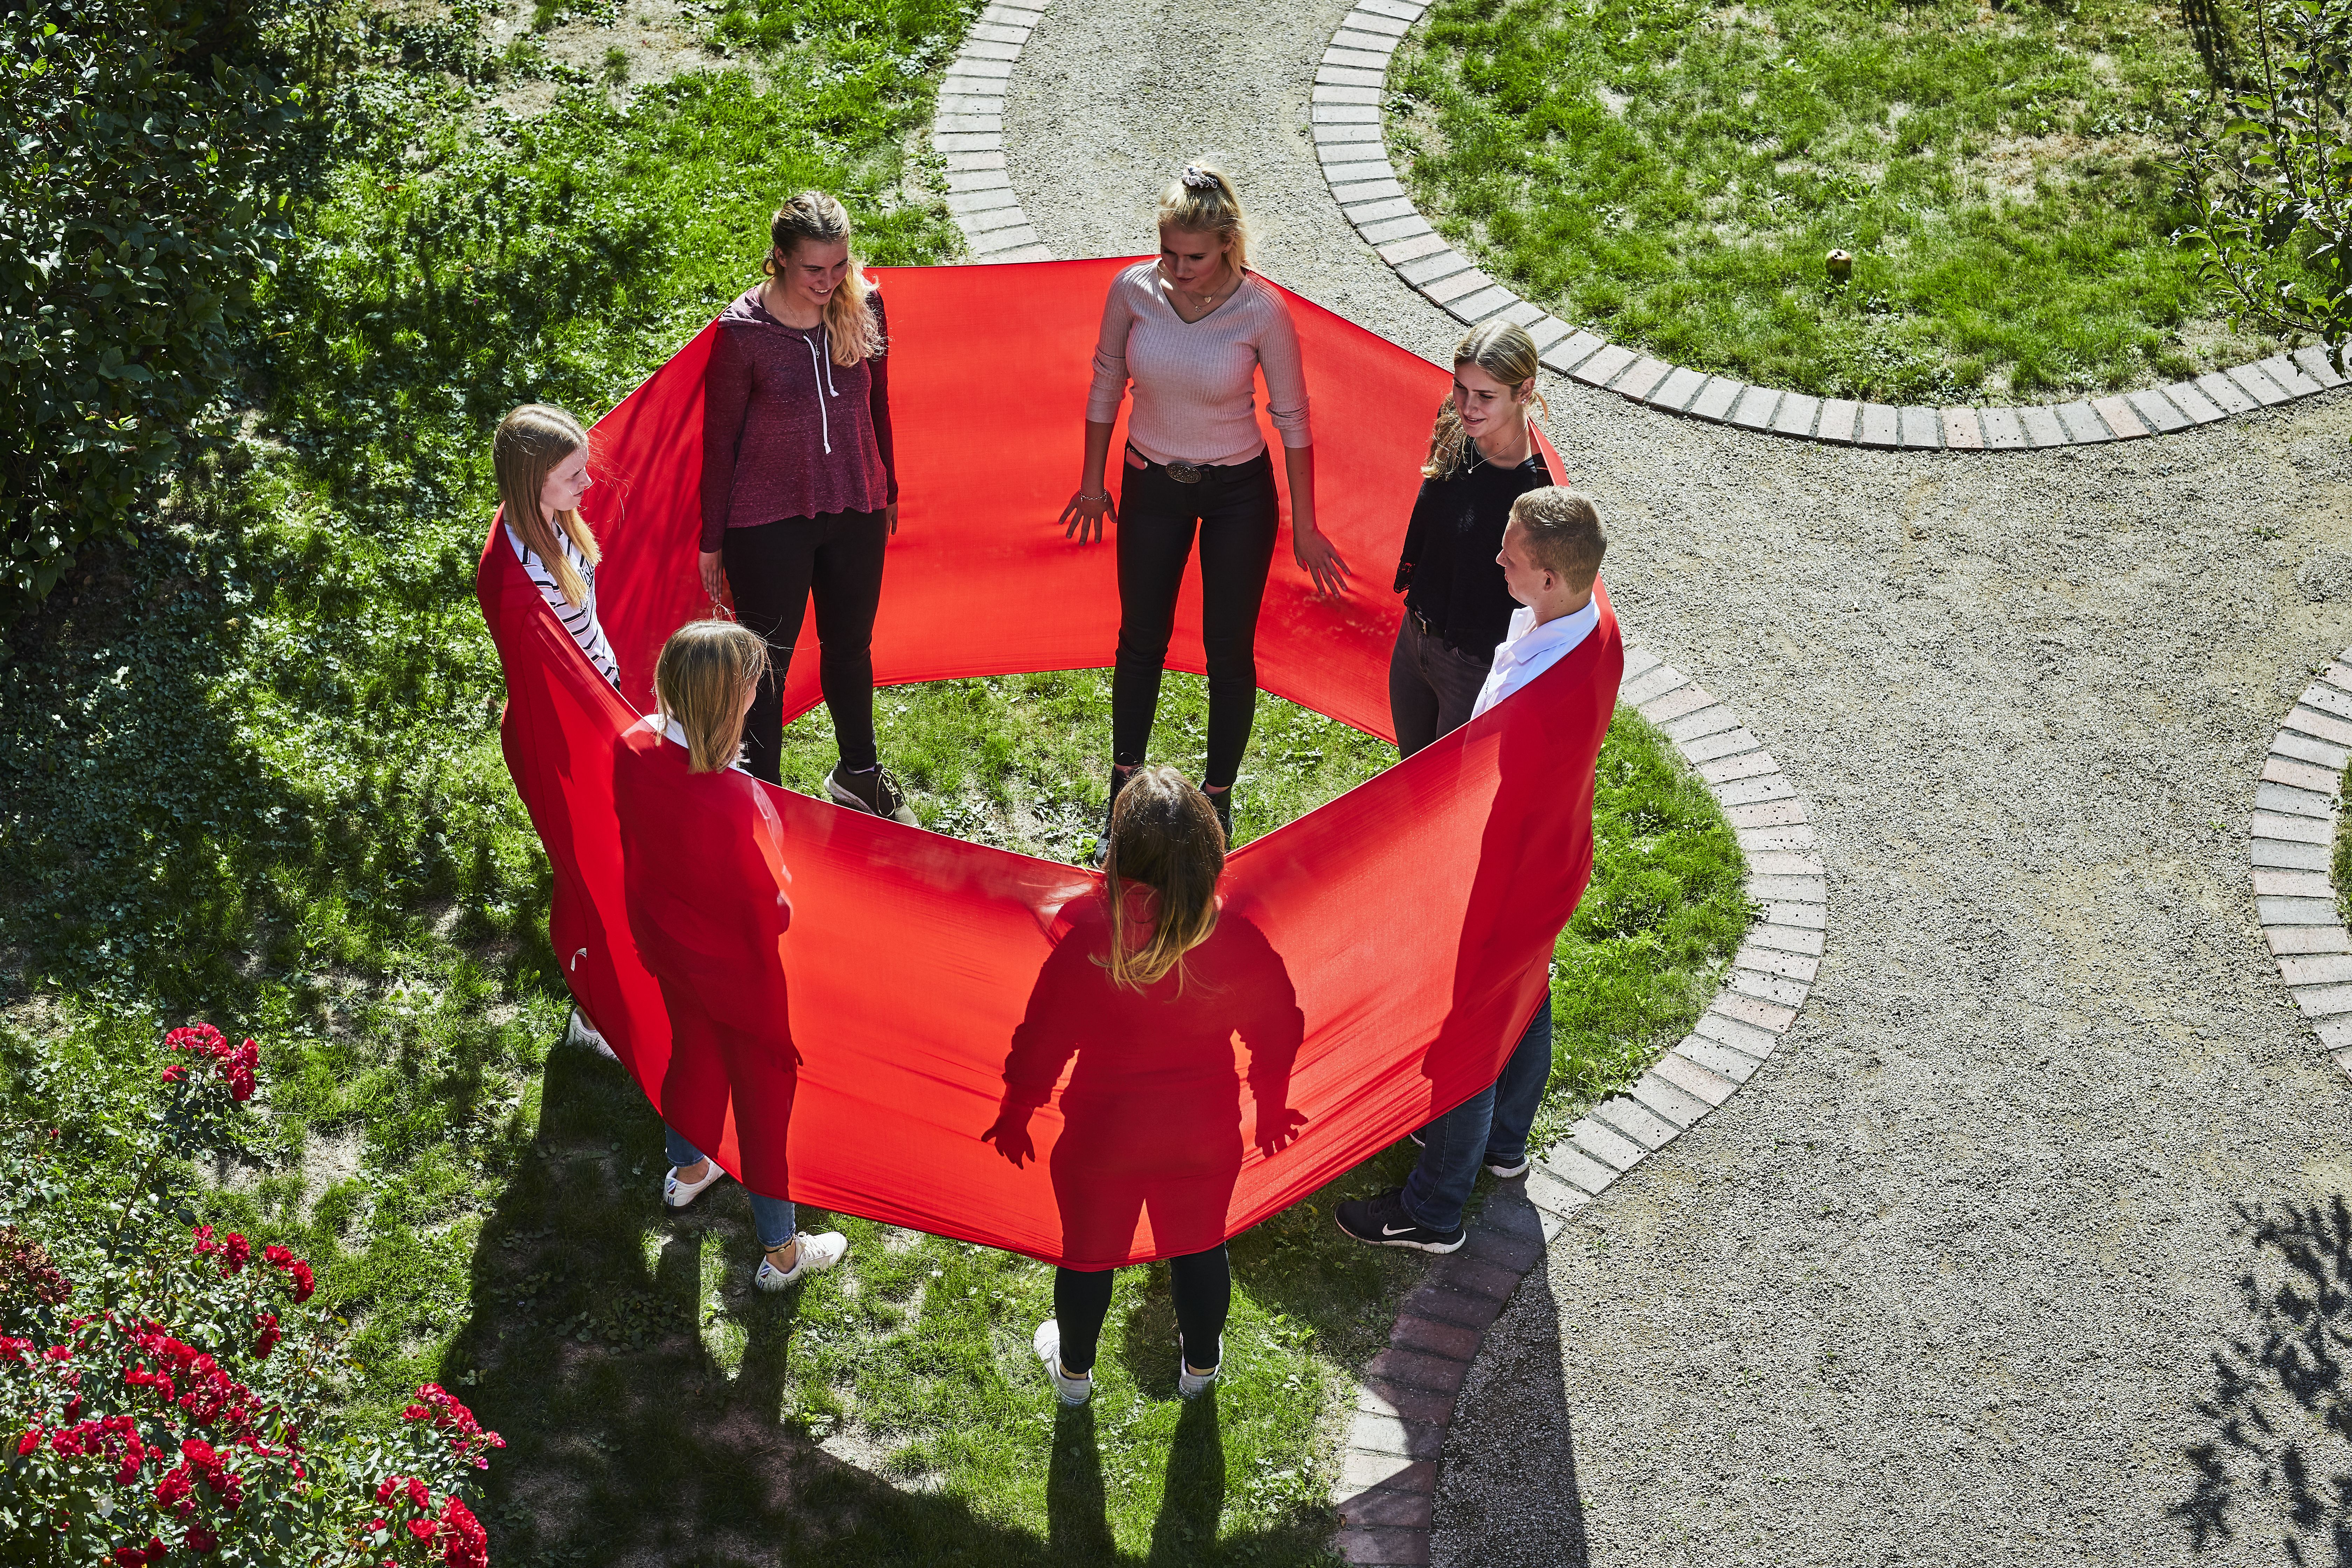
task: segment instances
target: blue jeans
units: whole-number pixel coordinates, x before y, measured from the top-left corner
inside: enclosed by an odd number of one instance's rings
[[[1552,1011],[1548,994],[1506,1064],[1497,1081],[1421,1130],[1423,1144],[1418,1163],[1402,1189],[1402,1205],[1410,1217],[1428,1228],[1451,1232],[1458,1227],[1482,1163],[1514,1164],[1525,1157],[1528,1138],[1552,1068]]]
[[[767,1196],[748,1191],[756,1231],[763,1249],[773,1250],[789,1243],[796,1234],[796,1206],[788,1199]],[[681,1134],[665,1124],[666,1153],[669,1164],[677,1167],[692,1166],[707,1157]]]

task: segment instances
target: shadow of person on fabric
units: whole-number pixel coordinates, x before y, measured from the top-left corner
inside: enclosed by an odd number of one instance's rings
[[[2242,1531],[2276,1536],[2279,1561],[2352,1568],[2352,1387],[2347,1387],[2347,1346],[2352,1344],[2352,1208],[2340,1194],[2319,1203],[2236,1205],[2236,1229],[2252,1254],[2238,1283],[2244,1316],[2210,1355],[2214,1390],[2191,1406],[2210,1434],[2183,1451],[2195,1478],[2189,1495],[2167,1511],[2186,1527],[2193,1551],[2219,1550]]]

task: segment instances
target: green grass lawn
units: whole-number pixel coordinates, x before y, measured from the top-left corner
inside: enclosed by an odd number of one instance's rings
[[[243,439],[193,474],[133,548],[102,547],[0,649],[0,1137],[65,1125],[92,1153],[77,1199],[34,1215],[70,1269],[77,1227],[119,1188],[107,1128],[139,1108],[162,1026],[204,1016],[264,1043],[264,1133],[252,1159],[199,1173],[205,1216],[302,1249],[353,1331],[355,1416],[385,1420],[420,1381],[448,1383],[510,1438],[487,1480],[499,1563],[1317,1561],[1328,1526],[1327,1428],[1341,1370],[1381,1342],[1411,1262],[1339,1241],[1327,1192],[1237,1240],[1234,1380],[1213,1406],[1175,1402],[1165,1278],[1147,1268],[1122,1276],[1092,1414],[1055,1418],[1026,1349],[1051,1278],[1028,1261],[850,1221],[850,1266],[781,1300],[749,1290],[753,1245],[741,1193],[724,1185],[677,1219],[659,1210],[659,1123],[619,1068],[558,1041],[567,1001],[545,939],[546,868],[498,751],[499,668],[472,598],[473,566],[490,508],[487,439],[509,405],[540,397],[601,413],[742,286],[776,195],[819,183],[845,194],[877,262],[941,259],[954,232],[905,146],[971,8],[924,0],[862,6],[733,5],[715,24],[761,68],[635,86],[626,100],[582,82],[532,121],[485,113],[502,71],[466,53],[463,18],[400,35],[348,80],[349,134],[323,148],[252,360]],[[1738,849],[1711,801],[1633,715],[1621,715],[1601,762],[1601,866],[1561,954],[1556,1119],[1680,1036],[1746,925]],[[883,743],[931,826],[1066,858],[1093,832],[1108,729],[1102,676],[1083,671],[887,690]],[[1244,785],[1242,831],[1261,832],[1369,775],[1389,753],[1356,732],[1267,699]],[[1197,767],[1201,685],[1177,679],[1164,700],[1160,759]],[[820,714],[794,728],[790,778],[807,788],[828,745]],[[1405,1155],[1394,1150],[1337,1184],[1349,1193],[1394,1182]]]
[[[1391,148],[1422,211],[1494,274],[1570,321],[1684,364],[1816,394],[1905,402],[2042,401],[2069,393],[2152,384],[2255,355],[2258,342],[2231,338],[2170,233],[2185,218],[2163,164],[2168,100],[2207,79],[2179,13],[2137,0],[1774,0],[1756,5],[1690,0],[1440,0],[1398,54],[1389,74]],[[1822,258],[1834,247],[1856,256],[1850,283],[1829,282]]]

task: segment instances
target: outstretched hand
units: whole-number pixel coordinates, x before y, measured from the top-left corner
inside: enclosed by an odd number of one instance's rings
[[[1345,592],[1349,572],[1346,563],[1328,538],[1314,529],[1295,529],[1293,533],[1294,553],[1298,564],[1311,578],[1318,594],[1337,595]]]
[[[1286,1107],[1269,1116],[1262,1115],[1256,1129],[1255,1142],[1262,1154],[1270,1157],[1286,1148],[1307,1123],[1307,1118],[1295,1108]]]
[[[1107,489],[1097,497],[1088,499],[1082,489],[1075,493],[1056,521],[1066,527],[1066,538],[1083,544],[1099,541],[1103,535],[1103,522],[1107,515],[1114,523],[1117,520],[1116,504]]]
[[[994,1143],[998,1152],[1018,1170],[1026,1160],[1035,1159],[1035,1152],[1027,1130],[1028,1114],[1008,1106],[1002,1110],[995,1123],[981,1134],[982,1141]]]

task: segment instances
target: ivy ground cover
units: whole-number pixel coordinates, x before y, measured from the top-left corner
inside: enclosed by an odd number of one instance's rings
[[[2226,9],[2191,8],[2204,26],[2194,35],[2176,10],[2134,0],[1441,0],[1399,52],[1389,77],[1391,149],[1421,210],[1496,276],[1570,321],[1675,362],[1775,387],[1900,403],[2030,402],[2175,379],[2267,352],[2255,340],[2232,339],[2172,232],[2187,216],[2165,157],[2182,100],[2229,49]],[[1853,253],[1851,280],[1833,281],[1823,263],[1832,248]]]

